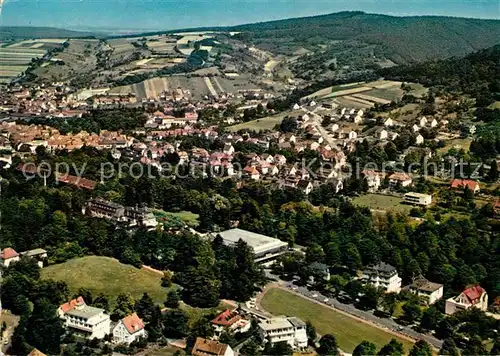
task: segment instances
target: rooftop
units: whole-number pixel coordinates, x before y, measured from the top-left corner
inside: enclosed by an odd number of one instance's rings
[[[198,337],[192,351],[192,355],[197,356],[212,356],[225,355],[226,351],[229,346],[225,344],[221,343],[217,341],[209,340],[199,337]]]
[[[260,323],[259,322],[259,326],[262,330],[267,331],[278,329],[282,329],[291,328],[293,327],[293,325],[287,318],[283,317],[276,317],[264,321]]]
[[[391,265],[388,264],[383,262],[380,262],[379,264],[368,267],[368,270],[375,271],[381,273],[388,273],[397,272],[396,268]]]
[[[104,309],[94,307],[86,305],[82,306],[84,307],[78,308],[74,308],[65,313],[66,314],[77,317],[88,319],[92,317],[100,314],[104,312]]]
[[[420,290],[424,291],[433,292],[443,287],[443,285],[438,283],[434,283],[429,281],[424,277],[420,274],[413,282],[410,286],[411,287]]]
[[[300,319],[296,317],[291,317],[287,319],[295,328],[302,327],[306,327],[306,323]]]
[[[270,237],[260,234],[236,228],[228,230],[218,233],[223,239],[225,244],[233,244],[237,243],[240,239],[247,243],[251,247],[253,248],[255,254],[259,254],[271,249],[288,247],[287,243],[275,238]]]
[[[30,250],[22,252],[21,251],[21,255],[30,257],[39,255],[46,254],[47,252],[46,250],[39,248],[37,249]]]

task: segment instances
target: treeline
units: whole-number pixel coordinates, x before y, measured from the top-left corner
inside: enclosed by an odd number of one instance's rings
[[[117,109],[95,109],[85,114],[80,118],[68,118],[64,119],[56,118],[32,118],[28,120],[24,120],[17,122],[24,125],[27,121],[30,124],[48,125],[57,129],[63,134],[76,133],[82,131],[86,131],[90,133],[100,133],[101,130],[118,131],[128,131],[139,127],[143,127],[147,120],[144,110],[140,108],[121,108]]]

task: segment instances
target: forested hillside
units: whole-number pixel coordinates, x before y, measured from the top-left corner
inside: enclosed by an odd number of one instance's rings
[[[0,28],[0,41],[6,41],[22,39],[39,38],[70,38],[85,37],[92,36],[92,33],[88,32],[84,32],[62,29],[50,27],[46,27],[10,26],[4,26]]]
[[[301,46],[306,47],[328,43],[328,41],[360,41],[370,45],[376,45],[376,54],[381,55],[397,63],[407,63],[451,56],[462,56],[474,51],[495,45],[500,41],[500,21],[432,16],[397,17],[359,12],[342,12],[326,15],[291,19],[237,26],[230,30],[235,31],[242,31],[248,33],[252,42],[270,49],[293,50]]]

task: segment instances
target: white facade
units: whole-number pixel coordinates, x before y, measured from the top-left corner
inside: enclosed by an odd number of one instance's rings
[[[404,201],[408,203],[416,205],[427,206],[431,204],[432,202],[432,196],[433,195],[410,192],[404,195]]]
[[[258,324],[260,335],[272,344],[285,341],[294,349],[307,347],[308,341],[306,330],[306,325],[302,320],[295,318],[276,317],[264,321]]]
[[[443,297],[443,285],[438,283],[434,283],[427,280],[427,279],[420,275],[413,281],[414,282],[405,288],[406,289],[418,296],[428,304],[426,305],[431,305],[435,303]]]
[[[367,283],[371,284],[376,288],[381,288],[387,293],[393,292],[398,293],[401,291],[402,280],[399,276],[396,269],[392,266],[382,262],[377,265],[367,268],[363,273],[362,279]]]
[[[445,312],[447,315],[451,315],[458,311],[465,310],[473,307],[481,310],[486,311],[488,307],[488,296],[485,290],[479,286],[475,286],[465,290],[459,295],[457,297],[453,297],[446,300],[445,308]]]
[[[110,333],[110,316],[105,313],[104,309],[92,307],[85,304],[78,304],[72,309],[61,315],[60,317],[65,320],[65,327],[73,329],[76,333],[83,334],[87,339],[92,339],[96,338],[101,339]]]
[[[419,134],[420,135],[416,136],[416,144],[419,145],[423,144],[424,142],[424,138],[423,136]]]
[[[122,343],[129,344],[135,341],[141,337],[145,338],[147,336],[143,325],[139,327],[133,325],[129,325],[131,328],[131,330],[127,329],[126,323],[122,318],[118,323],[113,330],[113,343]]]

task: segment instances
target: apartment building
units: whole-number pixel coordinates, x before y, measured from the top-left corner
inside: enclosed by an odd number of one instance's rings
[[[381,288],[388,293],[392,292],[399,293],[401,290],[401,286],[402,280],[399,276],[396,268],[388,264],[382,262],[378,264],[370,267],[369,267],[363,271],[362,280],[366,283],[370,284],[377,288]]]
[[[74,333],[89,339],[93,339],[96,338],[101,339],[110,333],[110,316],[106,314],[104,309],[87,306],[84,300],[81,296],[60,306],[58,312],[59,317],[65,321],[65,326],[71,329]]]
[[[258,324],[260,334],[264,339],[273,344],[285,341],[294,349],[307,347],[308,340],[306,332],[306,324],[300,319],[293,317],[285,318],[287,317],[276,317],[264,321]]]
[[[432,195],[426,194],[417,193],[413,192],[410,192],[405,194],[403,198],[405,202],[415,205],[426,206],[430,205],[432,202]]]

